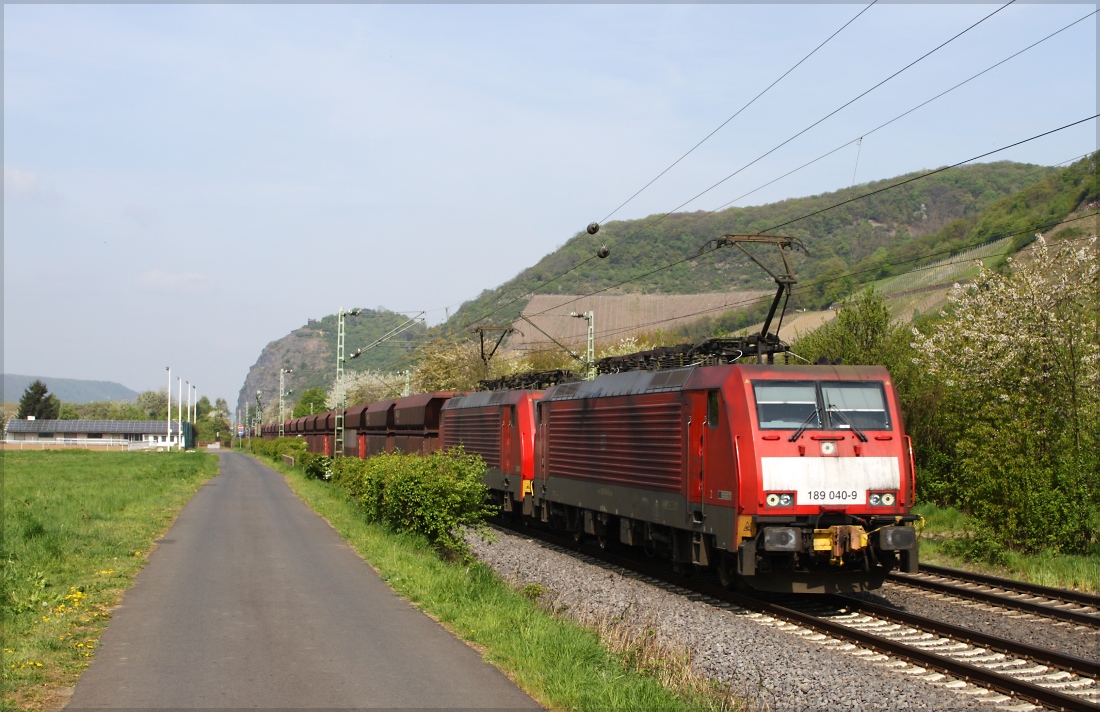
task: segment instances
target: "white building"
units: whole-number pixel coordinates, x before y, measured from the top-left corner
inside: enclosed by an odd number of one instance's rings
[[[170,425],[165,421],[60,420],[24,420],[14,419],[7,422],[3,445],[8,449],[47,449],[70,448],[95,449],[140,449],[177,447],[179,439],[179,428],[174,420]],[[194,447],[194,429],[190,423],[182,423],[185,450]]]

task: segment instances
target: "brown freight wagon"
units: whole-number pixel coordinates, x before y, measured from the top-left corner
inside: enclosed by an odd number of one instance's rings
[[[346,410],[344,418],[344,457],[357,457],[363,460],[366,456],[366,444],[365,415],[369,405],[359,405]]]
[[[399,399],[395,403],[393,410],[393,424],[394,430],[393,449],[402,452],[428,454],[439,448],[440,413],[445,403],[458,393],[450,391],[420,394]]]
[[[393,409],[396,402],[392,399],[369,404],[363,416],[363,423],[364,457],[392,452],[393,448],[393,436],[394,420]]]

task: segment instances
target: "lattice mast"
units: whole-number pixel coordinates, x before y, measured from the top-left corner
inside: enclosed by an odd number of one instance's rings
[[[338,309],[337,322],[337,353],[336,376],[334,390],[337,396],[335,407],[334,446],[333,457],[341,457],[343,453],[344,429],[344,410],[346,406],[346,393],[343,387],[345,354],[345,313],[342,306]]]
[[[280,438],[285,437],[285,397],[293,392],[285,390],[285,374],[291,373],[292,369],[280,369],[279,402],[279,418],[278,433]]]

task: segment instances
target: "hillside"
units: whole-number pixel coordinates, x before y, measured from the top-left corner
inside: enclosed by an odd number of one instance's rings
[[[1051,242],[1096,235],[1100,221],[1096,214],[1100,204],[1100,175],[1095,154],[1047,176],[1031,186],[996,201],[976,217],[955,221],[939,231],[898,246],[887,253],[883,262],[891,267],[889,272],[873,261],[858,264],[851,269],[863,279],[850,281],[853,287],[869,283],[884,296],[888,308],[897,321],[909,321],[917,315],[938,311],[947,303],[947,296],[954,283],[965,281],[978,273],[979,261],[995,269],[1003,268],[1009,256],[1027,260],[1027,252],[1019,254],[1040,232]],[[793,314],[784,322],[781,337],[790,341],[806,334],[831,319],[835,312],[820,310]],[[706,326],[710,328],[729,328],[739,323],[737,317],[728,315]],[[760,324],[753,324],[749,330],[759,329]]]
[[[116,382],[19,375],[15,374],[3,374],[3,400],[7,402],[18,402],[27,387],[36,380],[41,380],[60,401],[79,404],[100,401],[133,400],[139,393]]]
[[[545,334],[532,327],[529,322],[518,320],[512,325],[516,330],[508,342],[508,348],[517,351],[536,351],[553,347],[547,335],[579,351],[585,348],[588,327],[584,319],[570,317],[570,312],[583,313],[593,311],[596,338],[602,345],[653,331],[657,323],[664,330],[673,330],[698,320],[700,313],[712,313],[726,305],[749,302],[775,293],[769,291],[747,290],[737,292],[682,295],[622,295],[583,297],[572,295],[536,295],[527,304],[522,313]]]
[[[1056,173],[1056,169],[1019,163],[1003,162],[960,167],[786,226],[782,232],[802,238],[810,255],[796,254],[792,263],[801,281],[843,274],[857,265],[876,264],[889,276],[889,256],[911,244],[928,245],[927,238],[956,222],[976,220],[993,204]],[[753,233],[821,209],[845,199],[903,181],[916,173],[833,192],[758,206],[728,209],[717,213],[676,213],[640,233],[640,229],[656,217],[606,223],[595,237],[582,232],[514,278],[463,305],[446,326],[470,323],[521,294],[537,290],[544,294],[583,294],[622,282],[696,253],[705,241],[730,233]],[[685,294],[769,288],[770,280],[736,250],[723,250],[635,280],[611,292]],[[602,244],[612,245],[610,258],[591,261],[542,289],[542,284],[587,258]],[[837,283],[808,296],[824,305],[850,290],[851,284]],[[483,321],[506,324],[516,320],[526,300],[520,300]]]
[[[319,320],[313,320],[283,337],[267,344],[249,371],[238,398],[236,408],[255,407],[257,389],[263,391],[262,402],[265,412],[278,407],[279,369],[288,368],[294,372],[286,376],[286,388],[295,392],[285,400],[290,408],[307,387],[330,387],[335,376],[337,329],[337,315],[328,315]],[[380,308],[376,310],[364,309],[359,316],[347,316],[345,320],[345,346],[348,353],[367,346],[391,330],[403,324],[409,317]],[[387,366],[409,350],[410,344],[423,334],[424,326],[417,324],[392,339],[364,353],[361,357],[346,362],[345,369],[350,372]]]

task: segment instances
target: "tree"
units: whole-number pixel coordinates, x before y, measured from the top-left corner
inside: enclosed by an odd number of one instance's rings
[[[199,398],[195,405],[195,416],[196,420],[200,420],[207,416],[213,409],[208,397],[204,395]]]
[[[476,390],[478,382],[488,377],[488,371],[481,359],[479,346],[471,341],[449,342],[438,339],[431,344],[418,347],[416,351],[416,365],[412,380],[413,393],[423,393],[448,390],[465,391]]]
[[[157,392],[149,390],[145,391],[138,395],[135,401],[135,406],[144,414],[143,419],[163,419],[167,417],[167,408],[168,400],[167,391],[163,389]]]
[[[957,287],[952,297],[953,310],[927,334],[915,333],[915,345],[931,376],[941,380],[946,396],[938,415],[957,435],[957,495],[959,502],[999,543],[1031,551],[1046,549],[1084,552],[1090,540],[1089,521],[1100,506],[1100,277],[1095,240],[1067,242],[1053,249],[1040,236],[1028,257],[1018,261],[1012,274],[1002,276],[983,266],[979,275],[965,288]]]
[[[28,386],[20,400],[17,418],[23,419],[30,417],[41,420],[57,419],[60,411],[60,402],[54,395],[49,393],[46,385],[41,380],[36,380]]]
[[[59,412],[58,419],[65,420],[75,420],[80,419],[80,415],[76,407],[70,403],[62,403]]]
[[[326,412],[329,408],[325,405],[326,395],[325,389],[321,387],[307,388],[302,392],[298,402],[294,408],[291,416],[295,418]]]
[[[355,406],[392,398],[400,397],[404,389],[405,381],[404,375],[399,373],[384,373],[368,369],[364,371],[347,374],[344,383],[344,390],[347,396],[347,402],[349,406]],[[334,388],[328,392],[326,402],[331,405],[336,403],[340,395],[340,391]]]

